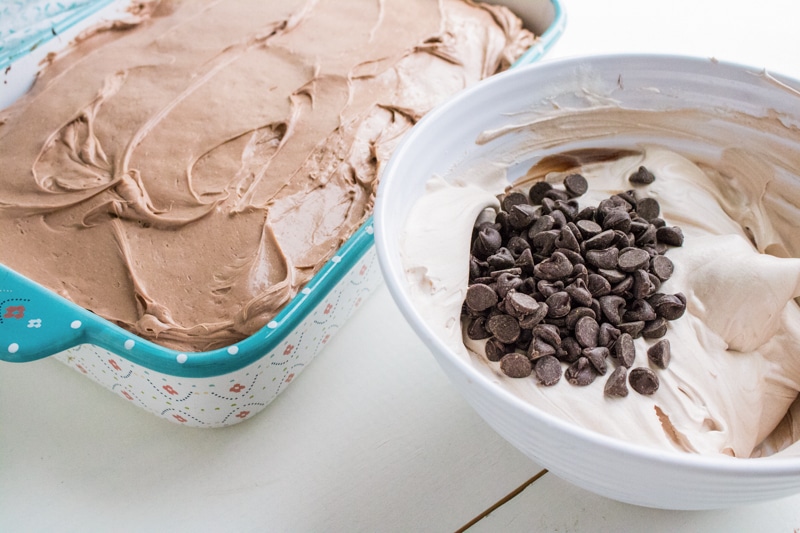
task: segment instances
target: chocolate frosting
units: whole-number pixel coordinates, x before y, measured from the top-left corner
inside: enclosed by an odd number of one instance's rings
[[[80,305],[148,339],[176,349],[198,351],[228,345],[259,330],[285,305],[370,215],[381,167],[400,138],[423,114],[451,94],[508,66],[536,40],[506,8],[453,0],[225,2],[145,2],[123,23],[94,30],[44,70],[31,92],[0,115],[0,262]]]

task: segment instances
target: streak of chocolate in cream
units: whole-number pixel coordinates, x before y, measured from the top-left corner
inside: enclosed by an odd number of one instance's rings
[[[131,14],[131,20],[82,39],[70,52],[47,67],[28,96],[4,112],[0,125],[0,262],[135,333],[179,350],[204,350],[227,345],[255,332],[278,312],[371,213],[379,170],[404,132],[429,109],[453,92],[507,67],[536,40],[507,9],[455,1],[321,1],[251,2],[149,2],[145,12]]]

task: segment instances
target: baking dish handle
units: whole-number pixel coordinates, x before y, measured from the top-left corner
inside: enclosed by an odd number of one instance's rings
[[[81,343],[86,331],[86,323],[91,320],[91,315],[87,312],[48,290],[0,264],[0,360],[12,362],[25,362],[37,360],[54,354]]]

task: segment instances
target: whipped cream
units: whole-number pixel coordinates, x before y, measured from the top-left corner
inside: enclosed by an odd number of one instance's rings
[[[458,166],[462,174],[432,177],[423,196],[416,202],[406,223],[401,255],[415,306],[433,330],[457,354],[499,385],[548,413],[609,436],[658,448],[696,453],[748,457],[799,453],[798,395],[800,381],[800,234],[796,230],[800,216],[800,155],[783,147],[800,139],[799,132],[771,115],[760,119],[732,114],[713,114],[694,110],[653,112],[604,106],[584,111],[561,110],[527,120],[512,119],[513,125],[481,135],[480,143],[515,131],[519,145],[494,161],[469,161]],[[508,379],[483,353],[483,341],[471,340],[461,333],[460,310],[467,288],[470,239],[475,217],[486,207],[497,207],[497,197],[508,185],[504,169],[540,150],[586,141],[605,152],[604,158],[586,149],[543,158],[515,185],[526,191],[539,178],[559,184],[567,174],[578,171],[588,179],[591,190],[579,199],[581,205],[593,205],[612,194],[631,189],[659,200],[662,218],[684,230],[684,245],[666,252],[675,265],[674,275],[660,287],[663,293],[682,292],[687,298],[687,314],[667,326],[673,359],[666,370],[656,369],[662,386],[651,397],[632,393],[626,398],[607,398],[602,389],[608,374],[586,387],[575,387],[562,378],[554,387],[544,387],[534,378]],[[642,164],[656,175],[655,183],[636,187],[626,179]],[[742,147],[736,140],[739,130],[757,124],[764,138]],[[656,340],[636,339],[636,366],[648,366],[646,351]],[[610,137],[641,140],[645,143],[607,144]]]

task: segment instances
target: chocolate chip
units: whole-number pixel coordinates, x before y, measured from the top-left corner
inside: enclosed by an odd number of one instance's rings
[[[546,199],[550,199],[555,202],[561,200],[565,201],[569,199],[569,196],[566,191],[554,188],[546,192],[544,196],[543,203]]]
[[[549,214],[553,211],[554,207],[554,200],[547,195],[553,190],[549,191],[543,197],[541,201],[541,206],[540,204],[542,214]]]
[[[505,355],[514,350],[495,338],[491,338],[487,340],[484,348],[488,361],[497,362]]]
[[[644,299],[652,295],[657,289],[657,287],[649,273],[641,269],[633,272],[632,276],[633,284],[631,291],[633,298],[638,299]]]
[[[528,247],[520,253],[515,262],[515,267],[519,267],[524,272],[529,274],[533,272],[533,268],[535,263],[533,257],[530,247]]]
[[[603,228],[607,230],[618,230],[627,233],[631,226],[631,218],[629,213],[623,209],[611,209],[606,214],[603,220]]]
[[[599,327],[598,336],[598,346],[604,346],[610,348],[614,345],[621,333],[619,329],[607,322],[603,322]]]
[[[686,300],[682,293],[678,293],[673,295],[658,294],[651,298],[650,302],[658,316],[668,320],[675,320],[683,315],[686,309]]]
[[[651,395],[656,392],[659,387],[659,382],[658,378],[654,372],[648,368],[644,367],[638,367],[633,369],[629,373],[629,384],[637,393],[644,395]]]
[[[642,337],[647,338],[659,338],[664,336],[667,331],[667,322],[664,318],[660,317],[645,323],[645,325],[641,332]]]
[[[560,232],[559,230],[553,229],[554,230],[543,231],[536,234],[531,237],[529,232],[529,237],[531,238],[531,242],[536,251],[545,256],[549,256],[555,249],[555,241],[558,237]]]
[[[655,293],[660,289],[661,285],[661,280],[656,276],[648,272],[648,276],[650,281],[650,285],[652,285],[652,290],[651,290],[649,295],[648,296],[653,294]]]
[[[570,262],[574,271],[574,266],[585,263],[584,259],[580,253],[566,248],[557,248],[556,251],[564,255]],[[571,270],[569,275],[572,275],[572,270]]]
[[[645,166],[640,166],[634,173],[630,175],[628,179],[631,183],[640,184],[644,185],[653,183],[655,181],[655,177]]]
[[[509,291],[518,289],[525,283],[519,276],[519,274],[512,271],[507,271],[497,274],[494,285],[494,290],[501,299],[505,298]]]
[[[487,257],[497,251],[502,244],[502,236],[494,227],[484,227],[479,231],[475,242],[473,246],[473,251],[483,257]]]
[[[569,295],[566,291],[560,291],[553,294],[546,299],[546,303],[548,306],[548,317],[555,318],[565,317],[571,309],[571,299]]]
[[[508,221],[511,226],[518,229],[526,228],[533,222],[536,216],[537,210],[535,206],[526,203],[522,203],[513,206],[508,212]]]
[[[581,196],[587,192],[588,188],[588,183],[585,177],[580,174],[570,174],[565,178],[563,183],[566,191],[571,197],[576,197]]]
[[[559,235],[554,242],[556,248],[570,250],[575,252],[579,252],[580,246],[574,234],[567,226],[561,228]]]
[[[593,297],[597,298],[603,296],[610,294],[611,290],[611,284],[606,278],[598,274],[590,273],[588,276],[587,287]]]
[[[623,332],[619,336],[614,346],[614,354],[615,358],[621,366],[628,368],[631,367],[635,359],[635,345],[632,337],[629,333]]]
[[[494,289],[485,284],[477,283],[468,287],[465,301],[470,310],[480,312],[490,308],[497,304],[499,300],[498,296]]]
[[[531,238],[540,233],[554,229],[555,222],[554,218],[550,215],[543,215],[536,219],[528,230],[528,237]]]
[[[645,250],[638,248],[626,248],[619,253],[617,264],[618,269],[624,272],[632,272],[639,269],[648,268],[650,261],[650,256]]]
[[[640,337],[645,326],[646,325],[644,321],[635,321],[633,322],[627,322],[618,324],[617,327],[621,332],[630,334],[634,340],[635,339]]]
[[[635,191],[631,189],[631,190],[624,191],[616,194],[615,196],[620,198],[624,200],[629,206],[628,211],[636,210],[638,205],[638,201],[635,195]]]
[[[553,386],[561,379],[562,373],[561,363],[553,356],[545,356],[540,358],[535,362],[534,369],[536,376],[541,384],[545,386]]]
[[[508,313],[517,318],[537,313],[542,304],[529,295],[515,290],[510,292],[506,295],[505,302],[505,308]]]
[[[561,205],[557,202],[553,202],[553,209],[550,213],[554,220],[554,229],[560,229],[566,226],[568,222],[565,213],[557,208],[558,205]]]
[[[555,210],[560,211],[564,216],[567,221],[572,221],[577,215],[579,211],[579,206],[576,200],[556,200],[554,204]]]
[[[539,307],[532,313],[519,318],[519,324],[522,329],[531,329],[540,323],[546,316],[548,312],[548,306],[543,302],[539,302]]]
[[[528,358],[533,361],[537,360],[542,357],[549,355],[555,355],[557,351],[556,347],[546,342],[541,337],[535,336],[529,346],[527,353]]]
[[[520,334],[520,327],[517,319],[509,315],[496,315],[489,318],[486,323],[486,329],[490,332],[501,342],[505,344],[510,344],[515,342],[518,338]]]
[[[576,324],[578,320],[584,317],[590,317],[596,320],[597,317],[594,311],[589,307],[574,307],[568,314],[566,318],[566,326],[571,329],[574,329]]]
[[[555,293],[563,290],[565,286],[563,281],[559,280],[554,281],[550,281],[543,279],[541,279],[536,282],[536,289],[544,299]]]
[[[564,361],[568,363],[572,363],[582,356],[582,348],[578,342],[571,335],[562,339],[559,357]]]
[[[568,382],[573,385],[580,386],[586,386],[592,383],[597,375],[587,357],[582,356],[568,367],[564,375]]]
[[[530,330],[525,329],[521,329],[520,335],[513,345],[515,351],[527,352],[528,349],[533,339],[533,336]]]
[[[658,201],[653,198],[647,197],[638,200],[636,210],[638,215],[642,218],[648,221],[658,217],[660,213],[660,205]]]
[[[663,339],[658,341],[647,350],[647,354],[650,361],[660,368],[666,369],[669,364],[671,357],[671,351],[670,344],[668,339]]]
[[[507,243],[506,247],[511,253],[515,260],[519,257],[519,255],[525,251],[530,249],[531,247],[530,243],[525,238],[515,235],[510,238]]]
[[[502,357],[500,361],[500,367],[503,373],[509,377],[514,378],[524,378],[530,376],[532,369],[532,363],[525,355],[517,353],[509,353]]]
[[[627,376],[627,369],[623,366],[618,366],[609,376],[604,387],[604,395],[611,397],[625,397],[628,395]]]
[[[628,277],[627,274],[615,269],[598,269],[598,273],[602,276],[607,279],[612,286],[618,284],[622,282]]]
[[[584,241],[584,246],[585,250],[604,249],[612,245],[615,239],[615,235],[613,230],[606,230]]]
[[[624,298],[616,295],[609,295],[598,298],[601,310],[603,314],[610,323],[614,325],[619,325],[622,321],[622,315],[626,303]]]
[[[591,305],[592,295],[588,289],[585,282],[579,278],[565,288],[565,292],[569,294],[575,304],[582,306],[587,306]]]
[[[478,340],[485,339],[491,337],[491,333],[486,330],[485,325],[485,317],[480,316],[472,319],[469,323],[467,330],[467,334],[470,339],[474,340]]]
[[[582,281],[586,285],[588,281],[589,270],[583,262],[578,264],[573,264],[573,269],[570,275],[570,278],[573,282],[578,280]],[[586,288],[588,289],[588,285]]]
[[[666,226],[657,229],[656,236],[657,241],[672,246],[682,246],[684,239],[682,230],[678,227],[670,227]]]
[[[656,313],[652,306],[645,300],[635,300],[629,304],[623,316],[624,322],[641,321],[648,321],[655,320],[657,317]]]
[[[630,298],[630,294],[632,290],[634,284],[633,277],[627,274],[624,279],[615,285],[612,286],[611,293],[612,295],[623,296],[626,300]]]
[[[574,332],[575,338],[583,348],[595,347],[598,346],[598,342],[599,326],[595,318],[588,316],[584,316],[577,321],[575,325]]]
[[[513,191],[508,193],[502,198],[501,203],[503,210],[508,213],[512,211],[514,206],[528,204],[529,202],[528,196],[523,193],[517,191]]]
[[[557,347],[561,345],[561,340],[560,333],[557,327],[551,324],[540,324],[533,328],[532,332],[535,338],[538,338],[554,347]]]
[[[582,352],[583,356],[587,358],[593,367],[599,375],[604,375],[607,370],[607,366],[606,359],[610,353],[608,349],[609,348],[596,346],[597,347],[584,348]]]
[[[657,237],[657,229],[652,223],[647,226],[647,228],[642,234],[635,236],[635,244],[641,246],[652,243],[656,243]]]
[[[595,267],[603,269],[616,269],[619,255],[619,251],[615,246],[603,249],[597,249],[587,250],[585,255],[587,263]]]
[[[574,223],[580,232],[583,239],[589,239],[597,235],[602,232],[602,227],[591,219],[581,219]]]
[[[632,221],[631,226],[629,231],[633,234],[635,239],[640,237],[650,226],[649,222],[641,218],[637,218]]]
[[[554,252],[552,256],[534,267],[534,275],[542,279],[553,281],[564,278],[572,272],[573,265],[566,256],[559,252]]]
[[[532,186],[529,191],[529,195],[531,203],[537,205],[541,203],[545,196],[544,195],[553,188],[551,184],[543,181],[539,181]]]
[[[662,281],[665,281],[670,278],[674,270],[674,264],[669,258],[663,255],[656,255],[651,260],[650,267],[650,271]]]
[[[515,262],[515,258],[507,248],[501,247],[493,254],[487,258],[487,262],[492,270],[501,270],[514,267]]]

